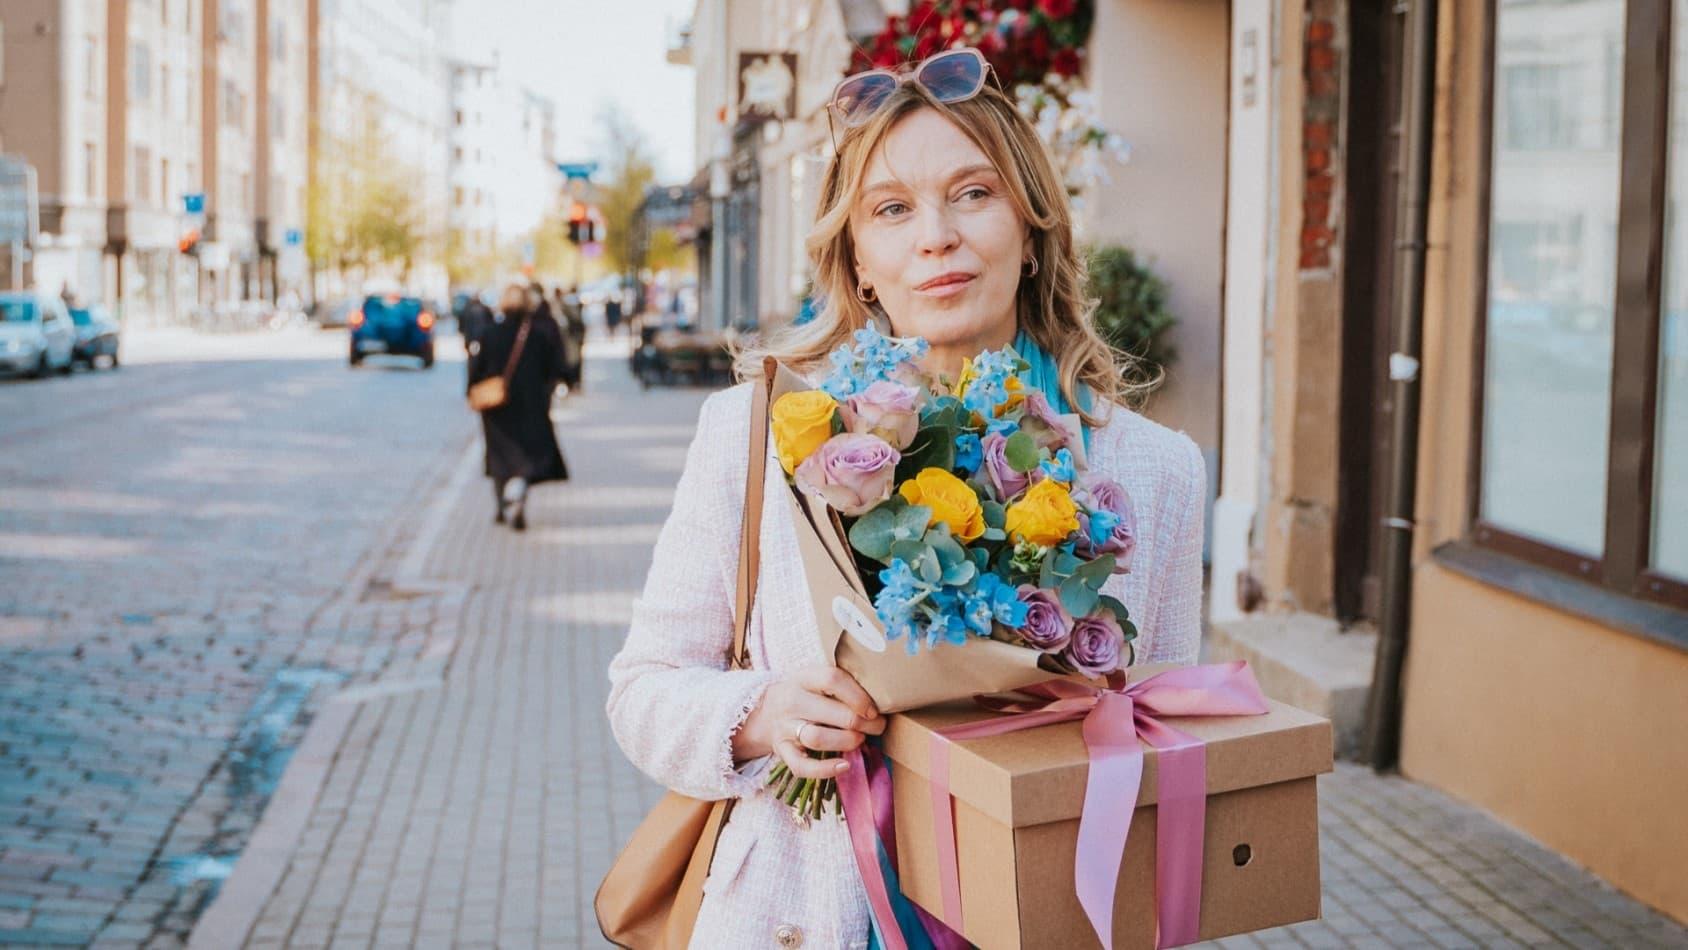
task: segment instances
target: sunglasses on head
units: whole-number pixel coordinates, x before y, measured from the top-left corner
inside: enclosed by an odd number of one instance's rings
[[[859,127],[873,118],[903,83],[913,82],[921,87],[940,103],[948,104],[967,100],[979,94],[993,69],[977,49],[961,48],[940,52],[905,70],[877,69],[851,75],[839,82],[827,106],[829,126],[834,118],[847,129]]]

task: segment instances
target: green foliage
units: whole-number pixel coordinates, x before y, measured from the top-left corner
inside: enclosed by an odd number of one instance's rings
[[[373,267],[395,266],[406,276],[435,236],[426,233],[417,196],[422,190],[420,173],[395,155],[390,135],[385,131],[372,101],[359,103],[359,120],[351,124],[356,131],[344,136],[322,133],[307,196],[306,253],[318,267],[345,272],[357,267],[366,275]]]
[[[654,160],[642,133],[614,106],[606,104],[598,113],[603,135],[603,183],[595,189],[597,204],[605,220],[604,258],[612,272],[625,274],[637,270],[644,262],[637,259],[639,252],[636,218],[647,189],[655,180]]]
[[[1116,245],[1091,249],[1088,294],[1100,301],[1094,316],[1097,331],[1109,345],[1136,358],[1139,366],[1130,379],[1137,383],[1153,382],[1176,359],[1176,353],[1166,333],[1178,320],[1167,308],[1165,282],[1137,258],[1131,250]]]

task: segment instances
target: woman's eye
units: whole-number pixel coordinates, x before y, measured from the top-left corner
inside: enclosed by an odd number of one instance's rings
[[[970,200],[982,200],[990,196],[989,190],[978,186],[968,188],[962,192],[961,197]]]
[[[889,202],[876,209],[875,216],[897,215],[907,210],[907,206],[901,202]]]

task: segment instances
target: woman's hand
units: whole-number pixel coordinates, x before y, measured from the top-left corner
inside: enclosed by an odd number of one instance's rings
[[[758,705],[733,736],[732,745],[735,762],[744,762],[774,752],[798,778],[834,778],[847,767],[842,759],[818,759],[807,756],[805,749],[841,753],[859,747],[867,735],[883,734],[885,723],[866,692],[850,674],[836,667],[815,666],[794,672],[769,685]]]

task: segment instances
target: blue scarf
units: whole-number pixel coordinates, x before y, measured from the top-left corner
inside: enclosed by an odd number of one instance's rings
[[[1043,392],[1056,413],[1063,415],[1078,412],[1068,401],[1060,385],[1060,372],[1056,360],[1042,349],[1028,332],[1021,328],[1017,333],[1013,345],[1016,352],[1031,366],[1022,377],[1027,384]],[[1091,390],[1082,384],[1077,387],[1076,396],[1080,406],[1084,412],[1090,413],[1093,403]],[[1087,456],[1091,446],[1091,428],[1081,424],[1082,436]]]

